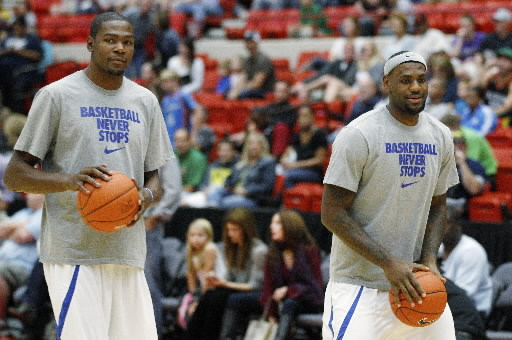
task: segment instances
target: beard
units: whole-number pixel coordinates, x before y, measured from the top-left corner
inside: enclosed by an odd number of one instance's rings
[[[398,105],[397,106],[402,112],[410,115],[413,116],[417,115],[424,110],[426,103],[425,99],[419,106],[413,106],[409,104],[406,102],[401,103]]]
[[[116,76],[123,76],[124,74],[124,69],[122,70],[117,70],[107,69],[106,71],[109,75]]]

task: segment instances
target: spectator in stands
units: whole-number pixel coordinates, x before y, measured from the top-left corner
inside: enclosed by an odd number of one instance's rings
[[[381,53],[382,57],[386,60],[392,55],[401,51],[410,51],[414,49],[416,43],[413,37],[407,34],[408,30],[408,24],[406,16],[398,13],[394,13],[389,18],[389,24],[393,38],[388,42],[384,48]]]
[[[231,71],[229,79],[230,88],[228,92],[226,93],[225,97],[231,99],[237,98],[239,93],[244,86],[245,78],[243,66],[244,64],[244,59],[241,55],[237,55],[230,58],[230,63]]]
[[[454,103],[443,102],[443,99],[446,92],[446,83],[445,79],[434,77],[429,80],[429,89],[428,96],[425,107],[424,111],[431,115],[439,120],[447,114],[453,113],[454,109]]]
[[[422,13],[416,16],[415,23],[415,35],[416,43],[413,51],[423,56],[427,61],[433,53],[440,52],[447,52],[450,48],[450,44],[446,35],[440,30],[429,26],[426,14]]]
[[[26,197],[27,207],[17,212],[7,220],[0,223],[0,237],[3,241],[0,247],[0,261],[1,265],[0,276],[0,331],[5,330],[7,326],[6,321],[7,311],[7,307],[14,291],[15,290],[25,284],[35,263],[38,258],[38,254],[36,242],[39,238],[41,230],[42,211],[44,199],[44,194],[35,194],[29,193]]]
[[[135,6],[130,7],[123,11],[123,15],[129,19],[133,26],[134,30],[134,54],[131,63],[125,72],[125,76],[129,78],[140,78],[141,68],[147,57],[146,48],[146,41],[150,35],[156,33],[157,29],[155,24],[156,22],[155,16],[156,14],[153,9],[153,5],[152,0],[137,0]]]
[[[374,40],[368,40],[364,42],[357,56],[357,68],[358,72],[368,72],[376,82],[380,82],[382,75],[382,70],[384,62],[382,58],[379,53],[377,46]]]
[[[480,314],[475,307],[473,302],[468,295],[465,290],[458,286],[451,279],[446,279],[445,286],[447,294],[447,302],[451,310],[454,322],[456,337],[457,340],[487,340],[486,333],[486,328]]]
[[[347,40],[353,41],[356,55],[360,53],[364,44],[367,40],[360,36],[360,28],[358,18],[355,16],[346,16],[341,23],[339,28],[341,37],[336,39],[329,50],[328,61],[333,61],[339,59],[343,59],[344,53],[344,45]],[[320,60],[315,60],[312,69],[318,70],[327,63],[327,60],[323,60],[319,58],[314,58]],[[323,63],[319,62],[322,61]]]
[[[315,125],[315,120],[314,113],[310,106],[304,104],[299,108],[298,119],[299,132],[294,135],[290,144],[281,158],[280,163],[284,171],[283,175],[285,178],[284,187],[289,188],[300,182],[308,182],[321,183],[323,176],[323,167],[328,155],[328,146],[326,133]]]
[[[354,5],[358,12],[359,22],[361,30],[361,35],[366,36],[373,36],[377,33],[378,29],[377,24],[385,15],[387,15],[390,8],[386,2],[381,0],[357,0]]]
[[[263,281],[263,269],[268,247],[259,239],[255,215],[247,208],[236,208],[227,212],[223,220],[222,243],[220,249],[227,267],[227,274],[225,278],[212,274],[206,277],[210,288],[201,298],[198,306],[190,322],[185,336],[185,340],[218,340],[225,308],[229,297],[240,292],[257,292],[261,290]],[[229,316],[225,319],[231,321]]]
[[[270,9],[274,10],[278,9],[291,8],[299,8],[299,0],[252,0],[251,5],[251,10],[255,10]]]
[[[12,25],[17,17],[24,17],[26,24],[28,33],[36,34],[37,28],[37,18],[35,14],[31,9],[30,1],[26,0],[22,0],[24,1],[19,1],[12,7],[13,15],[9,24]]]
[[[209,200],[224,208],[230,208],[241,207],[254,208],[258,206],[260,201],[265,199],[272,194],[275,181],[275,171],[276,163],[269,153],[269,145],[267,139],[263,134],[254,132],[247,136],[244,145],[240,160],[235,167],[232,174],[226,180],[225,189],[217,191],[217,197],[209,196]]]
[[[265,94],[272,91],[275,81],[274,68],[271,59],[260,51],[258,45],[261,39],[259,33],[254,31],[246,31],[244,34],[245,46],[249,53],[249,55],[244,62],[243,67],[243,80],[241,88],[233,93],[232,92],[231,99],[237,98],[241,99],[250,98],[264,98]]]
[[[297,118],[297,112],[296,107],[290,104],[291,93],[289,84],[283,81],[277,81],[274,87],[274,102],[266,106],[254,108],[251,113],[251,118],[256,122],[259,129],[265,135],[269,141],[271,149],[271,153],[278,159],[283,153],[290,142],[293,130],[295,126]]]
[[[178,50],[180,41],[181,40],[177,32],[170,26],[169,21],[169,13],[165,11],[160,11],[157,18],[158,22],[158,29],[156,35],[156,47],[159,54],[160,64],[160,68],[165,68],[168,64],[169,59],[173,57],[178,54]]]
[[[450,187],[447,192],[447,206],[459,212],[465,216],[467,216],[467,201],[472,197],[478,196],[484,191],[487,181],[484,168],[479,162],[469,158],[466,153],[467,147],[463,134],[459,131],[453,132],[453,137],[456,167],[459,176],[460,182],[454,186]]]
[[[221,339],[234,339],[242,320],[241,316],[261,312],[264,306],[269,305],[269,319],[278,321],[276,340],[287,340],[288,334],[296,315],[300,313],[316,313],[322,311],[323,291],[323,285],[320,264],[321,260],[319,250],[308,230],[304,220],[298,212],[291,210],[281,210],[273,215],[270,226],[271,240],[265,265],[263,287],[262,293],[246,293],[234,294],[229,298],[223,321],[223,328],[221,332]]]
[[[226,180],[233,172],[235,166],[239,159],[233,142],[228,139],[224,139],[217,144],[217,157],[209,166],[199,190],[195,193],[191,193],[182,199],[181,205],[200,208],[208,206],[215,206],[219,203],[215,201],[218,197],[217,191],[224,189]]]
[[[440,254],[442,259],[441,268],[443,276],[453,281],[456,285],[465,290],[477,309],[484,317],[489,315],[491,309],[493,290],[488,259],[486,251],[479,242],[463,233],[461,219],[457,217],[456,213],[452,213],[449,217],[440,250]]]
[[[145,62],[141,68],[141,79],[143,83],[144,87],[151,91],[160,101],[162,98],[161,90],[160,88],[159,69],[154,63],[150,62]]]
[[[460,117],[453,113],[444,116],[441,120],[445,125],[449,127],[453,134],[458,134],[459,131],[464,138],[466,149],[466,156],[470,159],[478,161],[485,169],[485,174],[489,181],[493,182],[497,171],[497,161],[487,140],[472,129],[464,127],[460,125]]]
[[[373,109],[377,103],[381,100],[377,84],[374,79],[370,75],[369,73],[361,73],[358,78],[357,83],[357,88],[358,96],[353,104],[348,118],[344,124],[349,124],[353,120],[365,113]]]
[[[327,102],[331,102],[336,100],[349,101],[353,93],[351,86],[355,84],[357,69],[357,62],[355,59],[355,48],[352,41],[347,41],[344,45],[344,55],[342,59],[338,59],[327,64],[313,76],[301,82],[296,83],[293,87],[293,92],[297,94],[301,99],[306,100],[311,96],[315,99],[319,99]],[[314,90],[320,90],[320,96],[311,95]]]
[[[146,233],[146,241],[147,247],[146,262],[144,270],[149,289],[152,299],[158,333],[161,337],[164,332],[163,308],[161,303],[163,296],[163,282],[161,270],[161,265],[163,258],[162,242],[164,235],[165,227],[171,219],[179,205],[182,188],[181,177],[176,175],[180,170],[178,160],[174,158],[167,163],[159,170],[160,180],[163,192],[162,198],[156,205],[145,211],[144,218]]]
[[[78,14],[84,14],[101,13],[109,11],[114,11],[120,13],[125,8],[129,1],[126,0],[92,0],[94,1],[88,0],[77,0],[77,8],[76,10]]]
[[[456,101],[455,108],[455,113],[461,117],[461,125],[472,129],[478,132],[481,136],[485,136],[496,129],[497,125],[497,116],[490,106],[489,106],[483,102],[485,94],[483,89],[475,86],[468,85],[467,89],[464,91],[464,95]]]
[[[494,24],[494,32],[488,34],[482,42],[480,46],[480,50],[483,54],[486,59],[490,58],[497,53],[499,49],[507,47],[512,48],[512,34],[510,30],[510,24],[512,20],[512,15],[509,9],[505,8],[500,8],[495,11],[492,17]]]
[[[223,279],[226,274],[226,267],[221,254],[217,246],[213,241],[213,228],[211,222],[204,218],[197,218],[191,222],[187,230],[186,243],[187,286],[188,292],[182,300],[178,313],[178,322],[183,329],[188,329],[188,322],[195,312],[200,298],[210,287],[209,276],[214,275]]]
[[[312,1],[314,0],[300,0],[300,16],[298,24],[290,25],[288,28],[288,36],[292,38],[307,38],[327,36],[331,34],[331,30],[328,26],[327,19],[323,12],[323,9],[321,5]]]
[[[176,155],[179,161],[179,164],[181,169],[183,194],[185,195],[188,193],[196,191],[203,180],[205,174],[208,166],[208,162],[206,157],[203,153],[193,146],[190,134],[187,129],[182,128],[175,131],[175,145]]]
[[[191,118],[191,137],[193,145],[201,151],[204,155],[209,156],[214,145],[216,137],[215,134],[211,128],[207,123],[208,119],[208,113],[207,108],[199,104]]]
[[[180,86],[179,77],[175,72],[164,69],[160,74],[160,86],[163,93],[163,97],[161,101],[161,106],[169,137],[172,138],[177,130],[181,128],[186,128],[188,131],[191,127],[192,116],[195,115],[198,110],[199,106],[191,95],[183,91]],[[175,142],[172,139],[171,142]]]
[[[458,77],[456,76],[454,68],[449,56],[444,52],[440,52],[432,54],[428,61],[428,68],[429,78],[439,78],[445,81],[446,85],[446,90],[445,94],[443,98],[443,102],[449,102],[454,103],[457,98]]]
[[[496,67],[489,69],[482,79],[480,86],[485,89],[486,96],[486,100],[491,108],[494,110],[498,117],[507,117],[508,121],[512,116],[512,47],[505,47],[498,50],[497,53]]]
[[[449,56],[464,61],[469,58],[472,58],[479,49],[481,44],[485,37],[485,33],[476,31],[475,20],[472,15],[466,14],[459,19],[459,27],[452,43],[451,49],[448,53]]]
[[[232,85],[231,82],[232,68],[231,63],[231,59],[225,59],[220,61],[218,65],[217,72],[219,75],[219,79],[216,86],[215,93],[222,95],[226,97],[231,89]]]
[[[42,57],[43,51],[41,41],[37,35],[28,33],[26,22],[24,17],[17,17],[12,26],[12,32],[4,40],[0,41],[0,73],[2,76],[2,81],[0,81],[0,96],[3,104],[15,112],[26,113],[23,100],[23,93],[34,86],[39,80],[38,64]]]
[[[194,39],[186,38],[180,42],[178,49],[178,54],[169,59],[167,66],[168,69],[175,72],[179,77],[183,92],[190,94],[197,92],[201,89],[204,79],[205,67],[203,59],[195,55],[195,48]]]
[[[218,0],[182,0],[176,2],[174,9],[175,12],[180,13],[185,13],[192,16],[192,21],[188,22],[187,33],[188,37],[194,39],[199,39],[202,35],[207,16],[221,16],[223,13],[223,9]]]

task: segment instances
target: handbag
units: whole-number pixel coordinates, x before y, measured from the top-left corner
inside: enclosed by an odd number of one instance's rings
[[[277,323],[267,320],[268,312],[270,307],[271,299],[266,303],[262,316],[259,319],[250,321],[249,325],[246,332],[244,336],[244,340],[274,340],[277,332]]]

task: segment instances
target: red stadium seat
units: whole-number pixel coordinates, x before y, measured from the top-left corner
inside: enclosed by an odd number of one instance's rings
[[[80,64],[74,61],[66,61],[62,62],[58,62],[48,66],[46,70],[46,79],[45,84],[49,84],[60,79],[77,71],[80,70]]]
[[[494,192],[487,192],[478,197],[471,198],[468,203],[469,220],[475,222],[484,222],[503,223],[507,218],[512,205],[512,193]]]
[[[498,148],[512,148],[512,129],[506,128],[508,129],[500,128],[502,129],[497,129],[496,131],[489,133],[486,137],[493,149]]]
[[[286,189],[284,192],[283,203],[285,208],[290,209],[297,209],[303,211],[313,211],[313,207],[318,213],[320,208],[321,203],[317,202],[322,199],[321,198],[323,191],[323,185],[315,183],[308,183],[305,182],[297,184],[291,188]]]

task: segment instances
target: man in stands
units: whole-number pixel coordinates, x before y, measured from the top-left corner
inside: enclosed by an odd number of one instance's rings
[[[259,33],[254,31],[248,31],[244,33],[245,46],[249,53],[249,57],[245,61],[243,65],[243,77],[245,81],[242,82],[241,88],[234,92],[233,97],[241,99],[250,98],[264,98],[265,94],[272,91],[275,81],[275,77],[274,70],[271,59],[260,51],[258,43],[262,40]]]
[[[12,33],[7,38],[0,42],[0,72],[1,78],[0,85],[1,99],[4,105],[17,112],[25,113],[22,93],[39,81],[38,64],[42,57],[43,50],[40,39],[36,35],[28,33],[26,22],[24,17],[17,17],[12,26]]]
[[[504,47],[508,47],[512,48],[512,34],[510,31],[510,26],[512,18],[512,15],[509,9],[503,8],[497,9],[492,18],[495,26],[494,32],[490,33],[486,37],[482,42],[480,46],[480,52],[484,53],[484,55],[489,55],[487,54],[495,55],[499,49]]]

